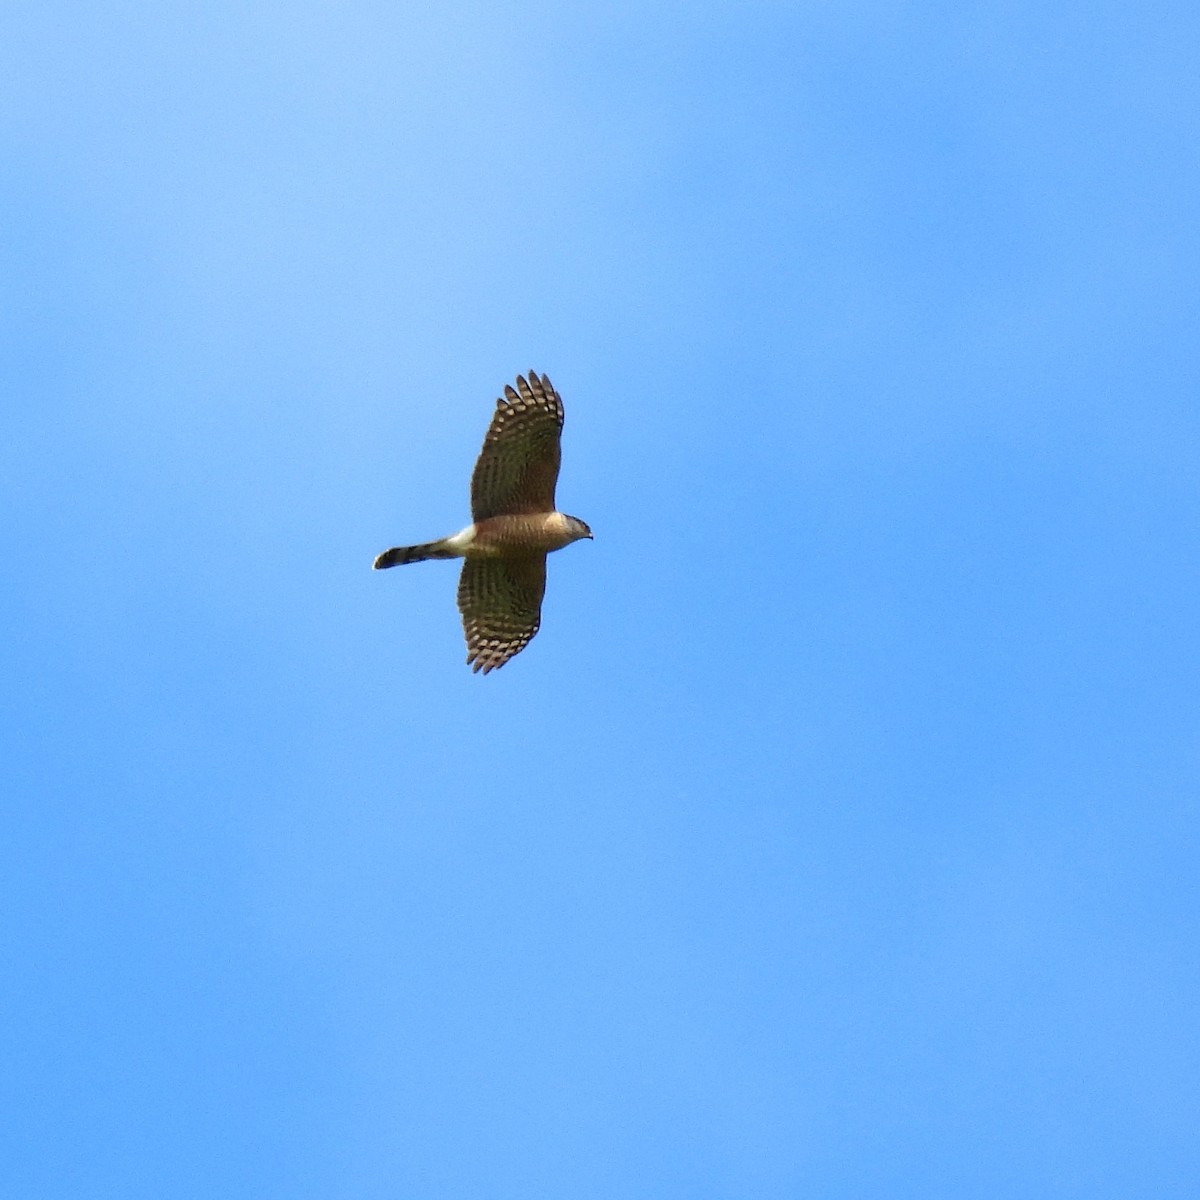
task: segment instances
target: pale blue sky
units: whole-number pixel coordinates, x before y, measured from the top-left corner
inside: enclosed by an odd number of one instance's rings
[[[0,12],[0,555],[0,756],[8,782],[0,849],[2,1194],[12,1197],[495,1200],[1189,1197],[1200,1189],[1200,694],[1197,450],[1200,431],[1200,15],[1188,4],[427,5],[48,3]],[[499,388],[529,367],[550,373],[568,409],[559,500],[597,535],[553,557],[542,633],[512,665],[484,679],[464,668],[451,563],[372,574],[374,553],[465,524],[468,475]]]

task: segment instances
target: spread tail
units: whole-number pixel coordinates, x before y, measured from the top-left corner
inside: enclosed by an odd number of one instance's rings
[[[410,546],[395,547],[387,550],[376,557],[372,568],[378,570],[429,559],[444,559],[457,557],[457,554],[446,546],[447,538],[438,541]]]

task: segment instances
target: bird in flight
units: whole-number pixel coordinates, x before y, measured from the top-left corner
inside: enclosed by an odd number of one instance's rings
[[[547,553],[593,535],[585,522],[555,510],[555,490],[560,462],[560,438],[564,415],[561,399],[548,378],[530,371],[527,379],[518,375],[515,388],[506,385],[493,416],[471,479],[471,524],[456,534],[432,542],[386,550],[373,561],[374,570],[430,559],[464,558],[457,594],[467,648],[467,663],[473,671],[486,673],[503,665],[524,648],[538,631],[545,585]]]

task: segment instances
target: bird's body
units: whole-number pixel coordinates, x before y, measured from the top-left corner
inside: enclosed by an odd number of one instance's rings
[[[592,534],[586,523],[555,510],[554,495],[560,458],[559,441],[563,420],[561,400],[548,379],[531,371],[528,380],[518,375],[516,390],[508,386],[498,403],[471,480],[472,523],[458,533],[433,542],[389,549],[374,559],[375,570],[428,559],[464,558],[457,597],[468,648],[467,664],[484,673],[503,665],[530,641],[539,628],[546,554]]]
[[[464,558],[492,558],[515,554],[548,553],[566,546],[582,535],[575,529],[580,523],[560,512],[490,517],[470,525],[459,532],[434,542],[390,549],[377,557],[374,563],[376,569],[431,559]]]

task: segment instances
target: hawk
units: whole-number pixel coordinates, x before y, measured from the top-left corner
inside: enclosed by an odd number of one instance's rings
[[[560,462],[560,438],[564,415],[561,399],[547,376],[530,371],[527,379],[518,375],[515,388],[506,385],[494,413],[471,479],[471,524],[458,533],[434,542],[388,549],[376,557],[372,566],[377,570],[428,559],[464,558],[457,594],[467,648],[467,663],[473,671],[486,673],[503,665],[524,648],[538,631],[545,585],[547,553],[593,535],[585,522],[555,510],[555,490]]]

